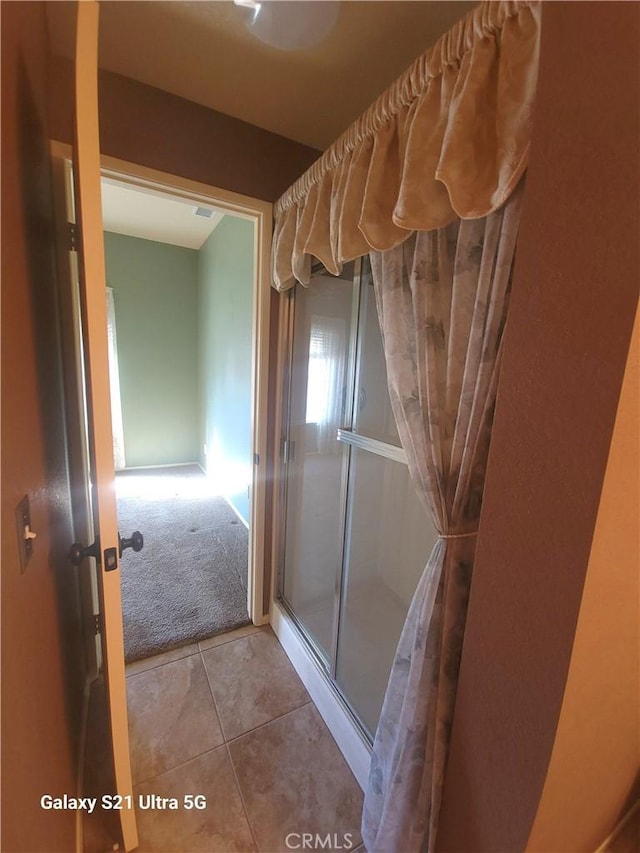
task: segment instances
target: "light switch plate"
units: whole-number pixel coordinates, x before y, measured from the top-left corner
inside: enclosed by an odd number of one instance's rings
[[[29,495],[25,495],[16,508],[16,522],[21,572],[24,572],[33,552],[33,541],[25,537],[25,527],[30,527],[31,522],[30,517]]]

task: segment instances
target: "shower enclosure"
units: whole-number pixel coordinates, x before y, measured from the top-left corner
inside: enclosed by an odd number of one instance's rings
[[[364,258],[346,266],[340,277],[330,276],[322,266],[315,267],[309,288],[298,287],[288,295],[288,365],[284,398],[282,451],[284,511],[277,591],[279,599],[345,705],[370,741],[375,733],[392,660],[411,597],[437,534],[411,483],[389,401],[384,356],[368,259]]]

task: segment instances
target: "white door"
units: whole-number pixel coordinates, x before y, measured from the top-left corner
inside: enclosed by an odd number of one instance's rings
[[[122,796],[122,808],[119,812],[124,848],[131,851],[138,845],[130,764],[125,679],[119,543],[117,523],[109,383],[106,291],[100,184],[100,166],[97,88],[98,50],[98,4],[92,0],[77,3],[75,87],[76,130],[73,155],[77,242],[86,400],[89,485],[95,542],[80,543],[88,549],[83,562],[96,560],[102,644],[103,669],[107,694],[115,780],[114,794]]]

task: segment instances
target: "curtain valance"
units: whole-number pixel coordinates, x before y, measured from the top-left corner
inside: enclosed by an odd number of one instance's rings
[[[484,1],[437,41],[300,177],[275,205],[275,228],[273,250],[273,286],[284,291],[298,281],[308,285],[312,255],[319,259],[332,274],[339,274],[343,263],[373,250],[386,250],[402,243],[413,231],[440,228],[455,220],[483,217],[499,208],[514,190],[527,165],[536,85],[540,24],[540,4],[531,0]]]

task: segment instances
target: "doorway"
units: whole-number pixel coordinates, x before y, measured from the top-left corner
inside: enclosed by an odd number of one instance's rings
[[[265,557],[266,468],[267,452],[267,378],[270,312],[269,259],[272,224],[272,208],[270,203],[109,157],[101,157],[101,178],[160,199],[215,210],[223,217],[239,221],[251,232],[251,294],[250,368],[248,412],[249,420],[249,465],[245,464],[244,475],[248,482],[244,487],[244,506],[238,507],[248,523],[248,574],[246,580],[246,609],[251,622],[257,626],[268,622],[269,610],[264,591],[269,589],[270,562]],[[74,500],[83,505],[88,499],[81,485],[89,477],[88,460],[81,425],[87,416],[83,388],[82,341],[79,331],[81,309],[77,287],[71,282],[69,289],[62,292],[65,315],[71,323],[63,329],[65,345],[65,373],[70,391],[67,401],[69,407],[68,422],[70,448],[74,450],[70,458]],[[51,145],[53,161],[56,166],[56,187],[61,247],[75,248],[73,227],[65,224],[75,222],[71,147],[54,141]],[[101,665],[100,635],[93,630],[100,608],[96,578],[93,571],[80,573],[87,649],[88,672],[98,673]],[[75,252],[66,253],[60,255],[62,280],[69,274],[77,282]],[[144,470],[134,442],[134,454],[125,459],[125,466]],[[90,541],[91,532],[75,531],[78,539]],[[198,455],[194,461],[206,471],[206,461]],[[239,528],[244,526],[235,511],[229,509]],[[122,528],[121,535],[129,538],[133,530]],[[207,442],[209,454],[216,448],[215,442]],[[116,336],[121,332],[116,324]],[[132,552],[124,551],[125,558]]]
[[[252,314],[250,370],[250,446],[248,494],[244,507],[249,527],[249,567],[247,583],[247,608],[250,619],[256,625],[266,624],[269,618],[268,607],[264,606],[264,590],[269,588],[270,567],[265,554],[267,430],[270,293],[270,244],[272,229],[272,205],[267,202],[117,159],[102,156],[102,178],[171,201],[215,210],[225,217],[250,223],[253,248],[251,261],[252,273],[251,307]],[[207,455],[216,462],[216,443],[207,441]],[[231,479],[222,477],[226,484]]]
[[[247,591],[250,522],[252,365],[254,241],[255,222],[204,204],[169,197],[103,177],[102,188],[114,457],[119,526],[124,537],[139,527],[146,543],[140,553],[125,551],[122,558],[122,598],[126,662],[131,662],[248,624]]]

